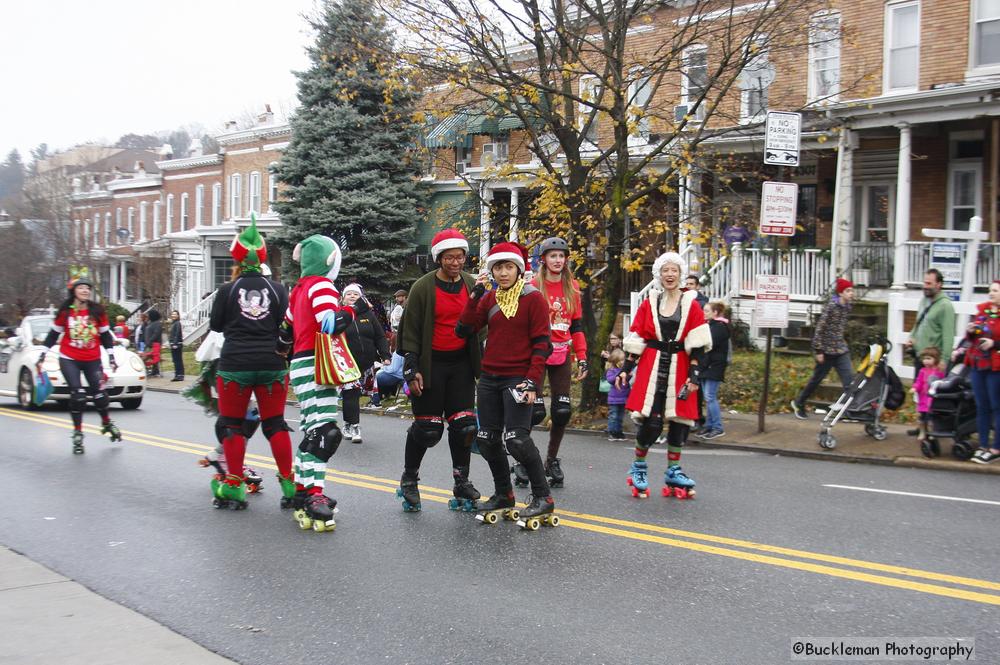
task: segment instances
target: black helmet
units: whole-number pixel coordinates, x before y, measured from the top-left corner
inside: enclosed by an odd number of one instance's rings
[[[73,296],[76,287],[82,285],[89,286],[92,290],[94,287],[93,281],[89,277],[84,275],[76,278],[70,281],[67,286],[70,297]]]
[[[564,239],[557,237],[550,237],[543,241],[540,246],[540,256],[544,256],[548,251],[560,250],[568,254],[569,250],[568,244]]]

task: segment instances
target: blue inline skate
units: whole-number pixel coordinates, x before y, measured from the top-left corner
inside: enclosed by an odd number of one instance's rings
[[[679,499],[693,499],[695,496],[695,481],[687,476],[682,470],[680,466],[671,466],[665,471],[664,481],[665,485],[662,490],[663,497],[668,497],[673,496]]]
[[[648,498],[648,462],[635,460],[628,473],[627,482],[631,489],[633,498]]]

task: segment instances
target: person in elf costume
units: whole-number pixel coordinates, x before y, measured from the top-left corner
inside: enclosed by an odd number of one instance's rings
[[[295,455],[295,516],[301,528],[329,532],[336,526],[333,517],[337,502],[323,493],[327,463],[339,447],[343,437],[337,423],[337,407],[340,399],[338,387],[316,383],[316,339],[319,332],[334,335],[344,332],[354,319],[353,308],[340,305],[340,295],[334,285],[342,260],[342,253],[336,242],[322,235],[311,235],[295,247],[292,259],[300,263],[300,277],[292,291],[285,319],[283,338],[292,343],[293,353],[290,368],[291,383],[300,407],[300,426],[305,435]]]
[[[654,279],[660,280],[660,289],[651,289],[647,298],[641,304],[622,347],[629,356],[615,383],[622,388],[635,368],[636,376],[626,406],[637,425],[635,457],[627,478],[634,497],[648,497],[647,452],[667,426],[668,463],[662,495],[693,499],[695,483],[680,467],[681,450],[698,415],[696,396],[701,361],[705,353],[711,349],[711,334],[694,290],[682,290],[680,285],[687,265],[676,252],[668,252],[657,258],[653,266]]]
[[[250,225],[233,239],[230,251],[240,270],[234,280],[222,285],[216,294],[210,316],[210,330],[225,334],[216,375],[219,417],[216,426],[221,433],[227,473],[214,475],[211,483],[216,507],[246,508],[246,478],[244,472],[246,436],[244,423],[251,397],[256,397],[262,430],[269,442],[278,471],[278,478],[282,491],[281,507],[288,507],[294,494],[290,429],[284,419],[288,380],[285,360],[280,353],[279,330],[288,301],[284,286],[261,275],[261,267],[267,257],[267,248],[252,216]]]
[[[110,402],[104,387],[106,377],[103,368],[100,347],[106,348],[111,377],[117,370],[117,362],[114,353],[114,341],[105,310],[99,302],[91,299],[93,286],[85,267],[76,271],[72,269],[67,298],[60,306],[43,344],[49,350],[59,341],[59,367],[69,390],[69,408],[73,424],[72,441],[74,454],[84,454],[82,423],[84,409],[89,395],[100,415],[102,423],[101,434],[108,434],[112,441],[120,441],[122,437],[118,427],[112,422],[108,411]],[[38,371],[41,372],[46,353],[42,351],[37,362]],[[81,377],[86,379],[87,387],[83,387]]]

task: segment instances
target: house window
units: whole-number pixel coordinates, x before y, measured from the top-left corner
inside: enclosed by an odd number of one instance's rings
[[[507,136],[494,137],[493,142],[482,145],[483,156],[480,164],[485,167],[506,162],[509,155],[509,144]]]
[[[681,82],[681,106],[686,108],[678,110],[676,114],[682,119],[684,115],[691,115],[693,119],[701,121],[704,117],[704,105],[701,101],[708,89],[707,46],[695,46],[687,49],[684,54],[683,58]]]
[[[241,189],[242,179],[241,174],[231,174],[230,203],[230,218],[234,219],[241,216]]]
[[[202,224],[204,197],[204,185],[197,185],[195,192],[195,226],[201,226]]]
[[[160,224],[162,203],[156,200],[153,204],[153,221],[154,237],[159,238],[161,234],[161,228]]]
[[[983,131],[952,132],[950,136],[947,201],[947,228],[957,230],[969,230],[971,217],[982,214],[983,160],[985,145]]]
[[[632,115],[636,122],[636,136],[642,144],[648,143],[650,132],[650,120],[646,113],[652,94],[652,82],[649,76],[638,74],[629,86],[629,94],[630,106],[633,110]]]
[[[142,228],[146,228],[148,216],[148,202],[144,201],[140,203],[139,212],[139,223]],[[153,238],[155,239],[159,237],[159,231],[154,224],[153,233]]]
[[[822,13],[814,16],[810,22],[809,37],[809,73],[808,94],[810,102],[836,101],[840,91],[840,13]]]
[[[214,290],[229,281],[233,263],[232,259],[224,258],[216,258],[212,260],[213,270],[213,280],[212,289]]]
[[[213,225],[217,225],[220,221],[221,216],[222,196],[222,186],[220,182],[213,185],[212,194],[212,208],[211,221]]]
[[[884,92],[903,92],[914,91],[918,89],[920,34],[919,2],[904,2],[886,6],[886,47],[884,59]]]
[[[174,211],[174,194],[168,194],[166,202],[166,233],[170,233],[172,231],[172,227]]]
[[[122,223],[122,212],[120,208],[117,208],[115,212],[115,222],[116,228],[123,228]],[[128,235],[130,242],[132,237],[132,229],[128,227]]]
[[[182,193],[180,201],[180,231],[187,230],[189,217],[188,212],[189,193]]]
[[[986,67],[1000,65],[1000,3],[996,0],[973,0],[973,67]]]
[[[111,213],[107,212],[104,217],[105,225],[108,231],[109,235],[109,244],[118,244],[117,235],[117,229],[112,229],[112,220]]]
[[[579,96],[588,103],[580,102],[578,106],[578,128],[590,143],[596,144],[598,137],[598,115],[596,108],[600,101],[602,94],[602,87],[599,79],[594,76],[581,76],[579,84]]]
[[[261,174],[258,172],[251,172],[249,175],[248,185],[249,191],[249,212],[259,215],[261,207]]]
[[[278,198],[278,176],[273,173],[269,175],[269,185],[268,212],[273,213],[274,211],[274,204]]]
[[[455,147],[456,164],[455,162],[455,171],[456,175],[463,175],[471,165],[472,161],[472,150],[464,145]]]
[[[774,69],[769,60],[768,48],[764,37],[759,36],[751,45],[747,54],[746,65],[741,73],[741,121],[746,122],[762,121],[767,111],[768,101],[768,89],[774,78]]]
[[[128,228],[133,229],[135,225],[135,207],[129,207],[127,212]],[[146,240],[146,232],[144,227],[139,227],[139,235],[140,241]]]

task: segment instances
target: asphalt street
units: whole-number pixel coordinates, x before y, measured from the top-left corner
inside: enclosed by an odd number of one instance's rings
[[[567,435],[562,454],[567,486],[553,491],[563,525],[531,533],[504,522],[492,527],[446,508],[452,478],[446,442],[429,451],[422,471],[423,513],[404,513],[394,493],[401,470],[406,420],[363,415],[364,445],[343,444],[331,464],[327,493],[340,501],[335,533],[301,532],[288,511],[281,511],[268,446],[259,433],[251,442],[249,462],[264,474],[264,489],[244,512],[216,510],[210,506],[209,473],[195,463],[214,443],[211,420],[177,395],[149,393],[140,411],[113,410],[126,441],[114,445],[96,433],[97,415],[88,411],[87,453],[70,454],[68,413],[56,407],[25,413],[12,404],[0,407],[0,543],[189,638],[208,649],[240,663],[772,663],[790,661],[793,637],[973,637],[979,662],[1000,662],[1000,488],[994,476],[795,459],[748,452],[691,448],[684,453],[683,467],[698,483],[697,499],[631,498],[625,483],[631,447],[592,436]],[[486,464],[474,455],[472,478],[485,497],[493,491]],[[658,491],[666,461],[663,449],[650,454],[651,480]],[[542,449],[548,433],[534,435]]]

